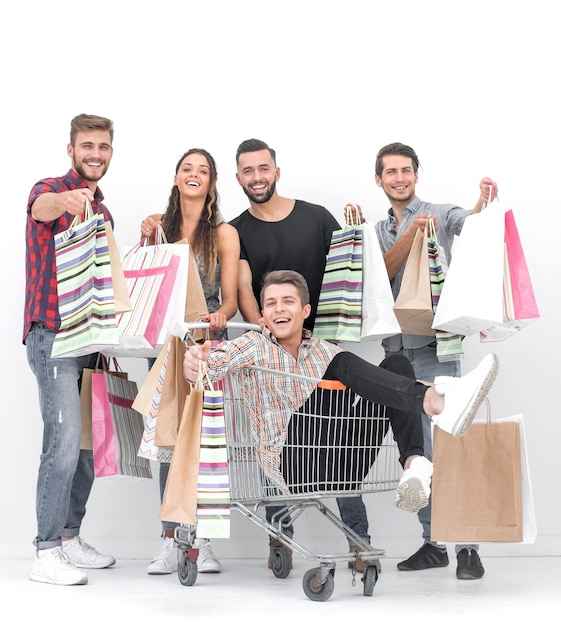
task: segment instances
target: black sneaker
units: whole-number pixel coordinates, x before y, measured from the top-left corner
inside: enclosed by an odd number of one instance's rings
[[[429,543],[425,543],[417,552],[407,559],[397,564],[397,568],[402,571],[414,571],[447,566],[449,563],[446,547],[439,547]]]
[[[484,574],[484,569],[478,554],[477,550],[470,548],[462,548],[457,555],[457,563],[456,575],[458,579],[465,580],[473,580],[482,578]]]

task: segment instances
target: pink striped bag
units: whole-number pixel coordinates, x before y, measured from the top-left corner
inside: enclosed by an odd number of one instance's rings
[[[144,429],[143,416],[131,407],[138,391],[136,382],[130,380],[114,360],[116,371],[109,370],[106,361],[104,371],[93,371],[92,376],[92,435],[95,477],[118,476],[127,476],[137,478],[152,478],[150,461],[137,455]]]

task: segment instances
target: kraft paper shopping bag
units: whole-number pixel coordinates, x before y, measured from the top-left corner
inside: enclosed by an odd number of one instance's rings
[[[409,253],[404,272],[399,293],[395,301],[394,310],[403,333],[432,336],[436,334],[432,326],[434,317],[430,281],[427,233],[426,227],[423,232],[418,228]]]
[[[189,395],[185,405],[171,462],[159,516],[160,520],[189,525],[196,525],[198,479],[203,399],[203,389],[194,387]]]
[[[114,298],[115,313],[118,314],[133,310],[125,278],[118,247],[116,242],[114,233],[110,222],[106,222],[105,226],[108,245],[110,264]]]
[[[456,438],[435,425],[433,436],[433,458],[431,540],[439,542],[471,543],[488,542],[521,542],[523,538],[521,458],[520,429],[517,422],[497,422],[474,423],[461,438]]]

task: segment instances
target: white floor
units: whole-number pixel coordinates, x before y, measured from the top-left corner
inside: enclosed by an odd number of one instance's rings
[[[382,559],[382,570],[372,596],[363,596],[363,587],[358,574],[353,587],[351,571],[339,564],[335,573],[335,588],[332,596],[323,603],[308,600],[302,588],[303,575],[317,563],[300,559],[295,559],[294,568],[288,578],[277,580],[262,559],[233,560],[222,559],[223,571],[219,574],[199,574],[194,585],[189,587],[181,585],[176,575],[147,576],[145,560],[123,560],[108,570],[88,570],[89,584],[78,587],[60,587],[32,582],[27,579],[30,562],[21,559],[0,561],[0,596],[2,600],[3,623],[36,623],[41,625],[75,623],[113,626],[120,623],[174,625],[216,619],[241,623],[245,620],[259,620],[264,624],[278,624],[293,620],[318,619],[323,624],[343,624],[349,619],[386,619],[386,624],[399,623],[405,618],[426,619],[429,624],[477,624],[478,619],[538,624],[556,622],[561,608],[561,557],[485,557],[486,575],[479,581],[458,581],[455,576],[455,557],[448,567],[420,572],[399,572],[396,568],[397,559]]]

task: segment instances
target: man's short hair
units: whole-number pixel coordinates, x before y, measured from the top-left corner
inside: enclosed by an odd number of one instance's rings
[[[382,147],[379,151],[376,158],[375,171],[377,176],[381,177],[383,172],[383,157],[387,155],[399,155],[411,158],[415,174],[417,173],[419,166],[419,160],[415,150],[411,147],[399,142],[395,142]]]
[[[310,300],[309,292],[306,280],[300,273],[292,270],[276,270],[269,272],[264,276],[260,296],[261,306],[263,306],[265,289],[271,285],[286,284],[293,284],[297,289],[303,306],[309,304]]]
[[[239,163],[239,158],[241,154],[250,152],[254,152],[264,150],[268,150],[272,158],[274,163],[276,164],[276,154],[275,150],[269,147],[265,142],[258,139],[252,138],[244,141],[239,145],[236,154],[236,165],[240,164]]]
[[[114,134],[113,121],[107,118],[94,115],[80,114],[72,119],[71,123],[70,138],[70,143],[73,147],[77,133],[95,130],[101,130],[109,132],[111,144],[112,143]]]

